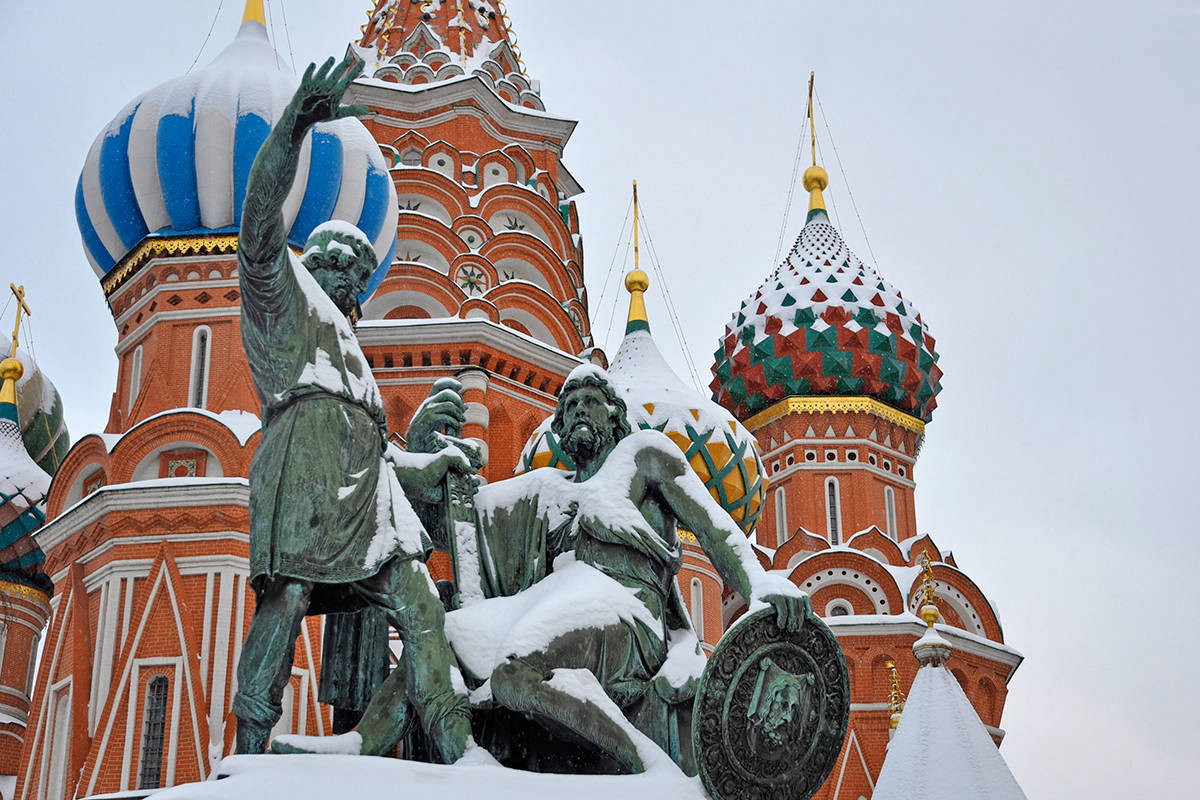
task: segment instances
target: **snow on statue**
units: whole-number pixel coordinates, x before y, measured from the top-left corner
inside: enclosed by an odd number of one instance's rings
[[[448,469],[471,470],[468,460],[454,448],[424,457],[388,448],[386,419],[377,386],[347,320],[376,265],[375,253],[360,231],[347,223],[329,222],[313,231],[300,261],[288,251],[282,208],[294,181],[303,141],[314,124],[362,113],[362,107],[339,107],[341,97],[362,66],[351,58],[334,67],[332,57],[318,71],[310,64],[294,96],[258,154],[250,173],[238,243],[243,344],[263,409],[263,438],[250,468],[250,570],[257,603],[237,669],[238,688],[234,701],[238,753],[261,753],[281,712],[281,697],[290,675],[296,639],[305,615],[377,607],[400,634],[406,649],[407,699],[414,704],[438,753],[449,763],[458,759],[471,741],[466,697],[451,684],[451,655],[443,633],[444,612],[423,563],[430,541],[401,489],[417,492],[439,485]]]
[[[467,605],[447,615],[446,629],[471,695],[480,741],[505,765],[554,771],[638,773],[669,756],[684,772],[697,773],[690,732],[691,705],[705,663],[676,584],[683,556],[676,523],[693,532],[723,579],[756,607],[773,609],[777,628],[792,635],[815,622],[807,596],[791,582],[763,571],[741,529],[711,497],[673,442],[657,430],[630,432],[624,405],[602,370],[586,365],[572,371],[559,397],[552,426],[577,468],[573,474],[546,468],[481,488],[476,499],[479,516],[477,547],[469,547],[476,563],[459,565],[460,593]],[[405,726],[405,670],[396,669],[372,702],[357,729],[363,752],[384,753],[394,746]],[[307,737],[281,737],[289,749],[330,750],[332,744]]]

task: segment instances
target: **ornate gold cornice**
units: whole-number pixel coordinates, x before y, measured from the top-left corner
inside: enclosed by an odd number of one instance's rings
[[[171,256],[182,255],[223,255],[235,253],[237,249],[237,234],[222,234],[220,235],[200,235],[145,238],[119,262],[101,281],[104,296],[109,296],[152,258],[165,255]]]
[[[868,413],[912,431],[923,437],[926,424],[921,420],[884,404],[872,398],[861,396],[822,397],[789,397],[746,419],[743,423],[747,429],[753,432],[770,422],[789,414],[814,413],[830,412],[835,413]]]
[[[48,614],[50,596],[42,590],[23,584],[0,579],[0,594],[23,599],[40,607]]]

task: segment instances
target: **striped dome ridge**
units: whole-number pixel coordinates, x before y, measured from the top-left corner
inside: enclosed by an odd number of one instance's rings
[[[19,428],[16,403],[0,401],[0,579],[20,582],[50,593],[54,586],[42,569],[46,557],[31,535],[45,522],[44,504],[52,478],[36,464],[28,454]]]
[[[724,338],[715,353],[711,388],[714,399],[743,420],[789,396],[848,395],[872,397],[926,422],[930,421],[942,379],[934,340],[915,308],[899,291],[850,251],[823,209],[814,211],[786,259],[742,305],[726,328]]]
[[[271,45],[263,24],[247,19],[232,42],[206,67],[166,82],[132,100],[99,134],[86,157],[75,191],[76,216],[87,257],[98,277],[103,278],[140,242],[148,236],[234,232],[238,229],[249,175],[255,156],[300,83]],[[375,141],[360,120],[347,118],[314,126],[303,142],[296,179],[283,208],[289,243],[300,248],[316,225],[336,218],[357,226],[372,243],[380,264],[362,298],[369,297],[385,276],[395,246],[398,206],[389,168]]]

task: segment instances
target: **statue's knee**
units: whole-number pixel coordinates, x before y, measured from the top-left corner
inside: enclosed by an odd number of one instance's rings
[[[494,668],[491,677],[492,695],[503,704],[506,698],[529,689],[541,682],[542,678],[535,670],[520,661],[509,660],[500,664]]]

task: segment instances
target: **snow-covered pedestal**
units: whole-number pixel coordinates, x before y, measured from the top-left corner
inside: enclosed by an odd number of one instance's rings
[[[470,755],[453,767],[386,758],[332,755],[289,755],[233,756],[225,759],[216,770],[216,780],[177,786],[152,795],[155,800],[260,800],[274,798],[305,800],[400,798],[407,800],[445,800],[449,798],[571,798],[575,800],[651,800],[703,800],[707,796],[697,778],[688,778],[670,764],[653,767],[640,775],[568,775],[524,772],[475,759]]]

